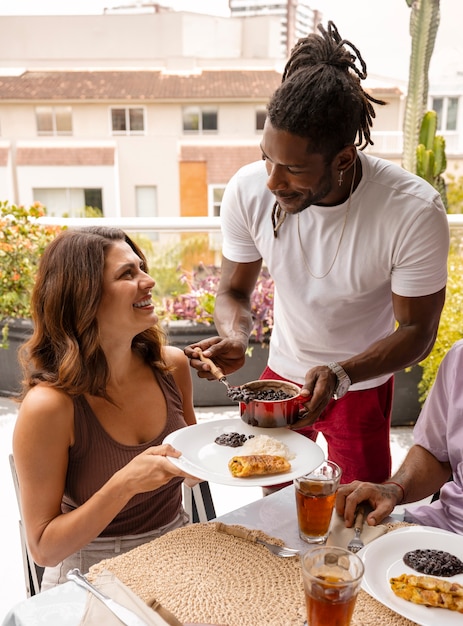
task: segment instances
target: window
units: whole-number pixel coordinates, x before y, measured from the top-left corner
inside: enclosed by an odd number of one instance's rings
[[[444,97],[440,98],[432,98],[432,108],[437,114],[437,129],[440,131],[453,131],[457,130],[458,101],[458,97]]]
[[[264,109],[257,109],[255,113],[255,130],[259,132],[262,132],[263,130],[266,118],[266,110]]]
[[[38,135],[72,135],[72,107],[66,106],[58,106],[54,107],[48,106],[40,106],[36,108],[36,115],[37,131]]]
[[[102,188],[34,188],[33,193],[34,201],[38,201],[46,207],[48,215],[56,217],[82,217],[86,216],[85,207],[92,207],[100,210],[103,216]]]
[[[184,107],[183,112],[183,131],[187,133],[194,133],[203,134],[217,132],[218,128],[218,114],[216,108],[206,107]]]
[[[128,107],[130,108],[111,108],[111,121],[113,134],[123,135],[138,134],[143,134],[145,129],[144,118],[144,108]]]
[[[209,205],[208,212],[210,217],[216,217],[220,216],[220,209],[223,196],[225,189],[225,185],[209,185]]]

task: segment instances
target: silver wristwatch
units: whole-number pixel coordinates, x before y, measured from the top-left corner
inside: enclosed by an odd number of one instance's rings
[[[337,379],[337,385],[333,394],[334,399],[339,399],[343,397],[347,392],[352,384],[351,380],[346,372],[342,367],[342,366],[335,362],[332,362],[327,365],[336,375]]]

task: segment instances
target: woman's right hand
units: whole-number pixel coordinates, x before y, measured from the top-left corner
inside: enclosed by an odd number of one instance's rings
[[[172,478],[177,477],[192,478],[189,474],[185,472],[169,461],[169,457],[180,458],[181,452],[168,444],[161,444],[163,445],[150,447],[145,451],[135,457],[125,466],[118,472],[124,480],[126,487],[133,496],[138,494],[155,490],[169,482]]]

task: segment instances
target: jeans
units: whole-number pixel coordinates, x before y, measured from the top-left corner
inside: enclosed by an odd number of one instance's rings
[[[138,546],[157,538],[170,531],[184,526],[189,523],[189,517],[182,508],[176,518],[169,524],[143,534],[114,537],[104,537],[98,538],[88,544],[82,549],[66,558],[56,566],[45,568],[41,585],[41,592],[67,581],[66,573],[76,567],[83,573],[87,573],[91,566],[105,559],[109,559],[129,551]]]

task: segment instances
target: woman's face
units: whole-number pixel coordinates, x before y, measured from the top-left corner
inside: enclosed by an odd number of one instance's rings
[[[151,297],[151,290],[156,283],[142,268],[144,263],[127,244],[121,240],[111,245],[106,254],[105,265],[103,275],[103,291],[97,314],[97,318],[101,340],[111,340],[119,342],[122,334],[127,335],[130,339],[154,325],[158,320]]]

